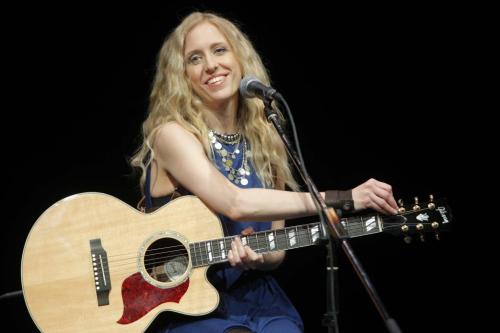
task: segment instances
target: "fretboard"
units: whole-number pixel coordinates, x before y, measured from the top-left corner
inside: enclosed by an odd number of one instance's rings
[[[243,245],[247,245],[257,253],[264,253],[281,250],[288,250],[317,244],[320,240],[321,234],[320,223],[314,223],[288,227],[283,229],[258,232],[247,236],[240,236]],[[231,243],[237,236],[231,236],[222,238],[198,242],[194,243],[190,243],[190,251],[193,267],[197,267],[215,264],[227,261],[227,256],[228,252],[231,248]],[[371,216],[354,217],[343,219],[340,221],[346,232],[349,237],[354,237],[381,232],[382,226],[378,215]]]

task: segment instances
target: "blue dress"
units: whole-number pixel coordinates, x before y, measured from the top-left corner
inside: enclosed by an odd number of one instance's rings
[[[300,316],[284,292],[273,277],[265,272],[254,270],[243,271],[226,263],[217,265],[208,270],[208,278],[220,293],[220,302],[216,310],[209,315],[199,318],[190,316],[189,319],[173,323],[159,332],[166,333],[191,333],[195,332],[212,333],[222,333],[231,328],[244,327],[256,333],[286,332],[288,333],[303,332],[303,324]],[[219,215],[226,236],[241,234],[245,228],[252,227],[257,232],[271,229],[271,222],[235,222],[223,215]],[[237,186],[244,188],[263,188],[262,183],[255,171],[249,158],[247,170],[251,173],[244,176],[248,182],[245,186],[238,182]],[[215,153],[214,158],[217,169],[228,178],[230,173],[223,161],[223,157]],[[243,162],[243,154],[233,155],[233,166],[240,166]],[[221,143],[222,147],[227,151],[231,152],[235,149],[234,145]],[[146,190],[150,189],[146,180]]]

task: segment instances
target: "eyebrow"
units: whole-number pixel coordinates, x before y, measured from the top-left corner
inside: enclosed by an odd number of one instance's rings
[[[228,45],[227,43],[223,41],[219,41],[219,42],[212,43],[210,46],[210,49],[212,49],[217,46],[222,45],[228,47]],[[188,58],[192,55],[198,52],[202,52],[201,51],[200,49],[195,49],[190,51],[184,56],[187,58]]]

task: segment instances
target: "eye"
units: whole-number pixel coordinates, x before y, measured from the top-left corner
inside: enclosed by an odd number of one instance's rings
[[[194,54],[190,56],[188,60],[188,63],[191,64],[195,65],[200,63],[201,62],[201,58],[203,58],[198,54]]]
[[[221,47],[217,47],[214,51],[214,54],[221,55],[219,54],[224,54],[227,50],[227,48],[222,46]]]

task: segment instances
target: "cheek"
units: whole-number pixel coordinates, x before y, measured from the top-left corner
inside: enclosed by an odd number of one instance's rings
[[[196,69],[196,68],[191,67],[186,70],[186,75],[189,81],[193,84],[194,84],[198,81],[199,75],[198,77],[198,72]]]

